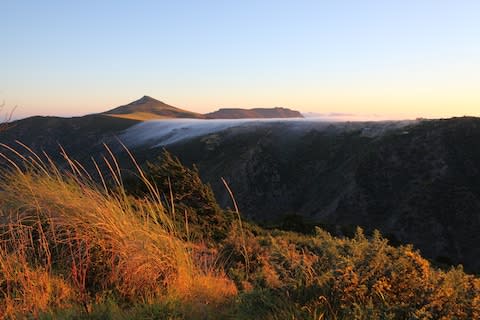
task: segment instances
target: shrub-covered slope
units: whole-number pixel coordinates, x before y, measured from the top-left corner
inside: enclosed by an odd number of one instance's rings
[[[377,231],[367,238],[359,228],[353,238],[337,238],[318,228],[313,236],[275,230],[269,231],[237,218],[219,209],[209,187],[201,182],[197,171],[185,167],[169,153],[145,171],[138,171],[138,179],[125,184],[114,158],[108,159],[114,180],[98,184],[79,165],[72,162],[70,170],[61,172],[47,160],[32,154],[30,159],[24,158],[22,167],[12,166],[2,170],[0,182],[0,315],[4,318],[79,318],[126,319],[130,318],[169,319],[370,319],[471,319],[480,317],[480,279],[464,273],[461,267],[443,271],[434,268],[410,246],[392,247]],[[191,238],[189,230],[196,230],[197,235]],[[178,213],[177,208],[184,208],[184,215]],[[139,180],[146,186],[142,189]]]
[[[312,130],[305,132],[291,129],[286,125],[267,125],[250,130],[233,129],[169,146],[170,150],[187,163],[196,163],[204,179],[210,183],[221,205],[227,206],[230,199],[218,177],[224,176],[235,191],[237,199],[243,212],[252,219],[269,224],[287,215],[301,215],[308,221],[323,225],[336,234],[349,234],[358,224],[369,231],[378,229],[396,243],[412,243],[428,257],[447,264],[463,263],[468,271],[480,272],[480,232],[480,118],[457,118],[455,119],[424,121],[418,124],[387,131],[379,135],[371,134],[379,125],[372,124],[350,130],[340,130],[334,126],[329,130]]]

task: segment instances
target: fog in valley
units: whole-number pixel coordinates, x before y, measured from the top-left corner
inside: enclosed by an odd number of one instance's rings
[[[155,120],[143,122],[129,128],[120,135],[120,139],[130,147],[145,145],[152,147],[157,147],[170,145],[184,140],[202,136],[230,129],[234,129],[244,131],[253,130],[264,127],[270,127],[274,130],[282,130],[290,136],[301,135],[311,131],[328,131],[334,133],[339,133],[343,131],[347,131],[360,130],[363,135],[370,137],[380,135],[389,130],[403,127],[418,122],[417,120],[394,121],[362,122],[351,122],[327,121],[323,118],[293,118],[291,119],[227,119],[215,120],[181,119]]]

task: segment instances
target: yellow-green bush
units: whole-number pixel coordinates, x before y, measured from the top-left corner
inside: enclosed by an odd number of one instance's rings
[[[240,317],[248,318],[258,312],[267,312],[269,319],[280,319],[284,317],[299,319],[316,319],[320,314],[329,319],[471,319],[478,317],[480,310],[480,279],[465,274],[461,268],[456,268],[446,272],[435,268],[410,246],[392,247],[377,232],[370,238],[365,237],[361,229],[357,230],[356,236],[352,239],[332,237],[323,230],[318,229],[315,237],[286,232],[263,232],[255,238],[257,242],[246,242],[256,247],[255,252],[251,259],[258,262],[250,272],[251,293],[244,294],[246,306],[244,310],[239,308]],[[233,245],[240,242],[240,239],[228,238],[224,250],[240,250]],[[255,296],[259,292],[273,300],[258,299],[256,307],[249,302],[251,295]],[[239,266],[231,266],[229,272],[238,277]],[[282,306],[275,310],[272,305]]]

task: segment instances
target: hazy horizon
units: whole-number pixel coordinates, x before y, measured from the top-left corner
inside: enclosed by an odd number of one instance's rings
[[[456,116],[480,116],[480,96],[477,91],[480,80],[480,44],[477,40],[480,33],[480,1],[403,1],[399,3],[380,1],[344,1],[340,2],[306,1],[271,1],[201,1],[140,1],[128,3],[113,1],[66,2],[62,1],[4,1],[1,6],[6,18],[0,20],[0,39],[5,49],[0,51],[0,101],[5,103],[4,112],[16,106],[15,119],[35,115],[76,116],[101,112],[133,101],[146,94],[171,105],[204,114],[225,107],[253,108],[282,106],[301,111],[325,114],[347,114],[374,119],[446,118]]]
[[[261,106],[245,107],[237,106],[233,107],[229,106],[225,106],[210,110],[204,113],[214,112],[220,109],[237,108],[247,109],[262,108],[275,108],[277,107],[286,108],[300,112],[305,120],[334,122],[351,121],[390,121],[412,120],[420,118],[424,118],[429,119],[426,117],[416,117],[398,114],[379,114],[355,113],[327,112],[306,112],[299,108],[276,105],[278,106],[267,107]],[[18,106],[11,106],[3,104],[2,109],[0,109],[1,115],[5,119],[9,119],[12,121],[20,120],[34,116],[42,116],[63,117],[67,118],[72,117],[78,117],[95,114],[103,113],[109,110],[121,106],[109,107],[105,108],[97,112],[85,113],[61,113],[53,114],[43,113],[22,115],[19,110]],[[260,120],[262,119],[250,118],[244,118],[247,120]],[[169,102],[158,100],[161,102],[171,105]],[[180,108],[189,111],[194,111],[187,108]],[[137,100],[135,100],[122,104],[125,105]],[[151,119],[154,121],[163,120],[159,119]],[[212,119],[205,119],[205,121],[212,121]],[[284,120],[288,120],[290,118],[284,118]],[[220,121],[224,119],[216,119]]]

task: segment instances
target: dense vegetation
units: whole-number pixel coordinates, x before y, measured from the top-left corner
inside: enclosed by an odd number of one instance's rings
[[[222,176],[229,181],[243,214],[260,223],[269,223],[283,215],[301,215],[307,220],[320,223],[339,236],[350,234],[359,224],[369,235],[376,228],[395,243],[412,244],[421,250],[423,256],[449,265],[462,264],[468,272],[480,274],[480,232],[480,146],[480,118],[455,118],[443,120],[429,120],[398,128],[385,129],[386,123],[336,124],[322,129],[318,123],[310,131],[306,125],[297,130],[286,123],[266,124],[250,129],[235,129],[188,140],[167,147],[188,165],[196,162],[204,181],[210,183],[222,207],[230,201],[218,176]],[[380,134],[374,133],[386,129]]]
[[[138,172],[138,181],[124,182],[114,157],[105,158],[111,179],[98,179],[83,170],[82,166],[67,157],[71,169],[61,172],[50,161],[32,154],[22,159],[11,159],[10,167],[2,170],[0,186],[0,315],[5,318],[37,317],[41,318],[144,319],[447,319],[472,319],[480,317],[480,278],[464,273],[460,266],[446,271],[434,268],[410,246],[393,247],[376,231],[369,238],[358,228],[353,238],[337,238],[318,228],[310,235],[277,230],[266,230],[237,218],[219,208],[209,186],[202,183],[196,169],[185,168],[176,158],[168,154]]]
[[[337,236],[353,236],[356,226],[361,226],[369,236],[376,228],[394,244],[413,244],[426,257],[437,263],[448,265],[462,264],[467,272],[480,274],[480,232],[480,147],[480,118],[462,118],[409,122],[337,123],[333,124],[304,121],[298,126],[288,122],[269,122],[248,126],[239,126],[195,138],[183,140],[165,147],[190,167],[196,163],[203,181],[209,183],[221,208],[231,207],[231,200],[220,177],[224,177],[234,191],[242,215],[266,226],[283,224],[279,217],[288,217],[294,225],[299,222],[289,218],[301,216],[307,222],[313,222]],[[74,158],[84,164],[89,172],[96,170],[89,158],[94,157],[104,173],[107,169],[102,158],[108,155],[102,143],[108,144],[119,158],[120,166],[128,170],[131,163],[118,142],[117,135],[132,150],[140,163],[157,162],[156,157],[162,152],[154,131],[145,133],[129,129],[136,121],[96,115],[77,118],[34,117],[15,122],[8,130],[0,132],[0,142],[12,145],[17,139],[30,146],[38,153],[48,152],[56,161],[64,160],[58,152],[60,144]],[[121,133],[126,129],[133,134],[130,141]],[[178,208],[176,217],[185,216],[185,210]],[[145,144],[134,144],[142,137],[146,139]],[[165,203],[169,207],[169,192],[166,192]],[[193,228],[191,234],[199,237]],[[6,162],[0,158],[1,166]]]

